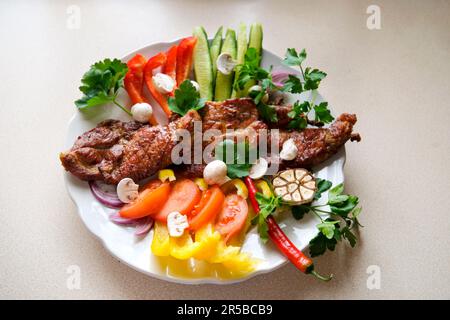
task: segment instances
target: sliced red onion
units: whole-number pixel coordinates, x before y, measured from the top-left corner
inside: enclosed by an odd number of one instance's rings
[[[125,225],[136,224],[136,220],[134,219],[124,218],[120,216],[118,212],[115,213],[109,216],[110,221],[121,225]]]
[[[272,71],[272,80],[275,85],[281,87],[283,86],[285,81],[289,78],[289,75],[294,75],[295,73],[282,70],[276,70]]]
[[[146,234],[152,229],[154,222],[154,220],[150,217],[143,217],[145,218],[138,219],[136,227],[135,232],[134,234],[137,236],[141,236]]]
[[[89,181],[89,184],[91,191],[96,199],[101,203],[106,206],[112,208],[120,208],[125,204],[121,201],[120,201],[116,193],[112,191],[107,191],[103,190],[99,184],[95,181]]]

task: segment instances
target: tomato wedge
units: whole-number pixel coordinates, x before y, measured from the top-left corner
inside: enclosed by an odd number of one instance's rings
[[[165,204],[161,208],[157,214],[152,217],[156,220],[165,222],[167,220],[167,216],[172,212],[177,211],[185,215],[192,211],[195,205],[200,201],[201,197],[201,193],[197,185],[192,181],[188,179],[183,179],[175,182],[173,186],[169,196]]]
[[[176,81],[176,68],[177,52],[178,46],[174,44],[167,52],[167,58],[166,62],[163,67],[162,66],[161,72],[169,76]]]
[[[203,192],[202,198],[199,203],[194,209],[189,216],[189,228],[192,230],[198,230],[209,222],[214,221],[215,217],[220,213],[225,197],[221,189],[217,186],[214,186]]]
[[[235,235],[239,233],[244,226],[246,221],[249,210],[248,208],[247,201],[242,197],[236,194],[231,194],[226,196],[222,210],[216,220],[215,228],[224,238],[226,242]]]
[[[161,209],[168,198],[171,188],[169,183],[158,183],[153,181],[144,187],[143,191],[139,193],[139,195],[137,199],[131,203],[124,206],[119,212],[120,216],[124,218],[128,218],[133,219],[141,218],[156,213]]]
[[[144,72],[144,78],[146,85],[152,96],[157,102],[168,116],[170,116],[171,112],[168,105],[167,97],[163,94],[157,90],[153,83],[152,76],[153,78],[153,71],[158,68],[163,66],[167,62],[167,57],[165,53],[161,52],[149,59],[145,67]]]
[[[189,78],[189,75],[191,71],[193,58],[193,53],[195,45],[198,39],[194,37],[188,37],[183,39],[182,39],[178,47],[177,51],[176,74],[176,81],[178,86],[185,80]]]
[[[124,79],[124,86],[133,104],[147,102],[145,98],[143,93],[144,73],[144,69],[147,62],[146,58],[140,54],[136,54],[134,57],[127,62],[128,71]],[[150,124],[156,125],[157,123],[156,119],[153,114],[149,120]]]

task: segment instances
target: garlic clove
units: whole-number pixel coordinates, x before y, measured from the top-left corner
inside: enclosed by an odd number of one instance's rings
[[[228,53],[224,52],[219,55],[216,61],[217,68],[219,72],[225,75],[227,75],[231,74],[237,64],[237,62],[233,60],[233,57]]]
[[[138,196],[138,192],[139,186],[130,178],[124,178],[118,183],[117,188],[117,193],[119,200],[120,200],[125,203],[130,203],[135,200]]]

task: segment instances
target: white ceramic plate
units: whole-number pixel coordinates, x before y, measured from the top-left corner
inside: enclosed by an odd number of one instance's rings
[[[242,278],[232,278],[222,267],[191,260],[185,261],[178,261],[172,258],[161,258],[151,255],[150,247],[153,231],[143,238],[138,238],[133,234],[134,228],[119,226],[109,221],[108,216],[115,211],[105,207],[95,200],[89,189],[88,184],[66,173],[65,178],[67,189],[71,197],[77,206],[80,217],[89,230],[99,238],[107,250],[116,258],[134,269],[158,279],[187,284],[229,284],[245,280],[256,275],[272,271],[286,263],[287,259],[269,242],[265,245],[261,242],[255,228],[249,232],[243,245],[242,251],[249,252],[252,256],[261,260],[256,271]],[[103,106],[98,109],[88,113],[76,112],[70,121],[66,139],[65,148],[69,149],[77,137],[84,132],[94,127],[98,122],[110,118],[122,120],[130,120],[126,114],[114,106]],[[316,225],[319,221],[312,215],[307,215],[300,221],[296,221],[289,212],[278,214],[277,220],[286,234],[298,248],[305,249],[310,241],[317,233]],[[320,166],[313,170],[316,177],[331,180],[335,185],[344,181],[343,168],[345,161],[345,150],[343,147],[340,152]],[[121,58],[125,62],[137,53],[143,54],[147,58],[167,49],[180,40],[170,42],[156,43],[137,50]],[[276,69],[289,69],[281,64],[281,59],[268,51],[264,49],[262,65],[266,68],[272,65]],[[124,93],[120,98],[126,105],[131,104]],[[290,98],[309,99],[308,94]],[[318,95],[315,102],[319,102],[323,99]],[[320,201],[326,201],[325,194]]]

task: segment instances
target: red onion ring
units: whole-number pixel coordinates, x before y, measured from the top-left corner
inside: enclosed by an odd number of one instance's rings
[[[95,181],[89,181],[89,186],[92,193],[97,200],[104,205],[111,208],[120,208],[125,204],[121,201],[120,201],[116,193],[108,192],[102,190],[98,183]]]
[[[154,220],[150,217],[143,217],[145,218],[138,219],[136,228],[134,234],[137,236],[142,236],[148,233],[152,228],[154,224]]]
[[[285,81],[289,78],[289,75],[294,75],[295,73],[282,70],[275,70],[271,72],[272,76],[272,80],[275,85],[279,87],[281,87],[283,86]]]

